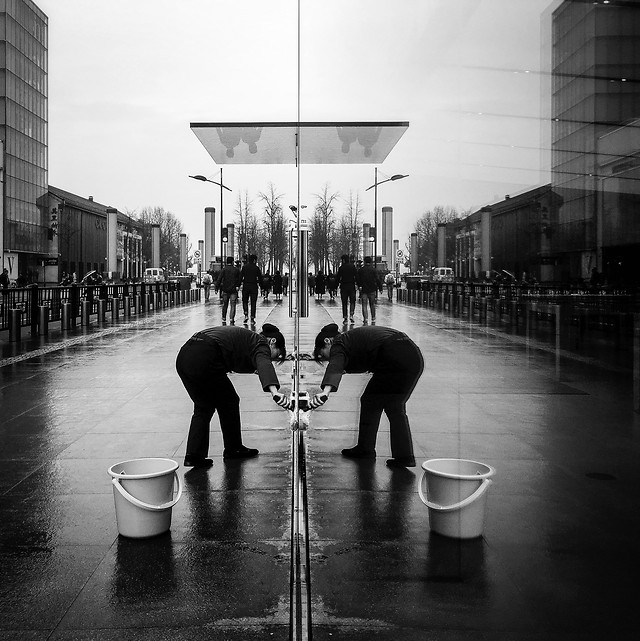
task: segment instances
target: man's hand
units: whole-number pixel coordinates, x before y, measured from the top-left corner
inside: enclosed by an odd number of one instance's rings
[[[310,400],[309,404],[311,409],[316,409],[320,407],[326,403],[329,397],[329,395],[325,393],[320,393],[322,394],[317,394]]]
[[[285,409],[291,410],[293,406],[290,400],[283,394],[277,392],[272,395],[273,399],[276,404]]]

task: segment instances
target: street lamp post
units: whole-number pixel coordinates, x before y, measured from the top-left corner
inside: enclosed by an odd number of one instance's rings
[[[374,190],[374,229],[375,231],[373,235],[374,239],[374,253],[373,262],[374,270],[377,270],[377,237],[378,233],[377,216],[377,191],[378,185],[391,181],[395,181],[404,178],[408,177],[408,175],[396,174],[382,181],[378,182],[378,170],[376,166],[374,177],[374,184],[367,188],[365,192],[373,188]]]
[[[202,175],[190,175],[189,177],[200,181],[209,182],[216,185],[219,185],[220,189],[220,228],[221,248],[222,267],[224,267],[226,249],[226,245],[228,238],[226,227],[224,226],[223,207],[223,189],[226,189],[231,192],[232,190],[223,184],[223,179],[222,168],[220,168],[220,182],[209,179]]]

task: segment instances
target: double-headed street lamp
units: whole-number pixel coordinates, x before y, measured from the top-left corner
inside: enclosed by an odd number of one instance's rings
[[[375,177],[374,184],[367,188],[365,192],[373,188],[374,190],[374,231],[373,235],[374,249],[374,257],[373,262],[374,270],[377,269],[377,235],[378,231],[377,218],[377,189],[378,185],[391,181],[395,181],[404,178],[408,177],[408,175],[396,174],[382,181],[378,182],[378,170],[376,166],[375,171]]]
[[[202,175],[189,175],[190,178],[214,184],[220,186],[220,220],[221,242],[221,256],[224,264],[226,244],[228,240],[228,236],[227,231],[224,225],[223,210],[223,189],[226,189],[231,192],[232,190],[223,184],[223,179],[222,168],[220,168],[220,180],[219,182],[209,179]]]

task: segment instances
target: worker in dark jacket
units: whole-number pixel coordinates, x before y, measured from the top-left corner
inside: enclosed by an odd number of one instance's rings
[[[356,281],[357,271],[356,267],[349,259],[349,255],[345,254],[341,256],[341,264],[337,271],[336,276],[337,285],[339,286],[342,305],[343,317],[343,323],[347,324],[347,311],[349,311],[349,319],[352,324],[354,321],[354,316],[356,301]]]
[[[392,457],[385,463],[390,467],[414,467],[415,463],[412,440],[406,409],[406,404],[424,368],[423,357],[417,345],[404,333],[388,327],[376,326],[359,327],[340,333],[337,324],[331,324],[324,327],[315,339],[314,356],[317,361],[329,361],[321,384],[322,392],[313,397],[310,404],[313,409],[320,407],[328,400],[330,393],[338,390],[343,373],[373,373],[360,399],[360,414],[358,438],[356,447],[341,450],[343,455],[350,458],[376,458],[375,445],[381,417],[383,410],[390,421],[390,437]]]
[[[258,450],[245,447],[242,442],[239,405],[240,399],[228,376],[227,372],[252,373],[257,371],[263,391],[271,393],[275,402],[283,408],[290,409],[289,399],[278,392],[280,385],[271,360],[282,361],[286,355],[285,339],[276,326],[265,323],[260,334],[245,328],[230,326],[213,327],[196,333],[183,345],[177,357],[176,369],[194,405],[187,443],[184,466],[207,467],[212,466],[212,459],[208,458],[210,422],[215,411],[218,411],[224,446],[223,459],[240,459],[258,455]]]

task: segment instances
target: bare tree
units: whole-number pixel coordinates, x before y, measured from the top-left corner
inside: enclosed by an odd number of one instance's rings
[[[180,267],[180,235],[183,231],[182,223],[177,219],[175,215],[161,207],[144,207],[139,214],[132,213],[131,217],[136,220],[142,237],[142,246],[143,258],[148,262],[152,260],[151,233],[151,226],[157,224],[160,228],[160,256],[161,264],[170,271],[174,271]]]
[[[239,256],[254,254],[258,255],[260,265],[264,258],[264,249],[263,234],[257,217],[253,211],[253,201],[249,200],[248,193],[245,189],[244,200],[241,193],[238,196],[238,201],[235,209],[237,224],[237,238],[238,252]]]
[[[362,224],[363,212],[360,204],[358,192],[355,195],[350,191],[349,199],[345,200],[346,208],[344,212],[339,220],[334,233],[332,247],[332,260],[333,270],[337,269],[340,263],[340,257],[344,254],[351,256],[355,261],[361,257]]]
[[[332,240],[335,236],[335,228],[336,224],[334,204],[339,197],[339,192],[330,193],[328,182],[320,194],[316,194],[317,201],[313,213],[310,217],[309,250],[309,257],[314,266],[316,271],[322,270],[326,273],[330,266]]]
[[[440,223],[447,223],[460,217],[460,215],[455,207],[438,205],[432,209],[426,210],[416,222],[414,231],[418,234],[418,264],[424,266],[426,270],[436,265],[438,254],[437,228]],[[411,268],[416,272],[417,266]]]
[[[275,186],[270,182],[268,192],[259,192],[259,197],[263,205],[263,214],[262,227],[264,234],[264,241],[263,245],[265,252],[261,261],[259,253],[259,262],[265,270],[273,274],[275,270],[281,270],[288,257],[288,248],[286,223],[281,202],[283,195],[276,192]]]

